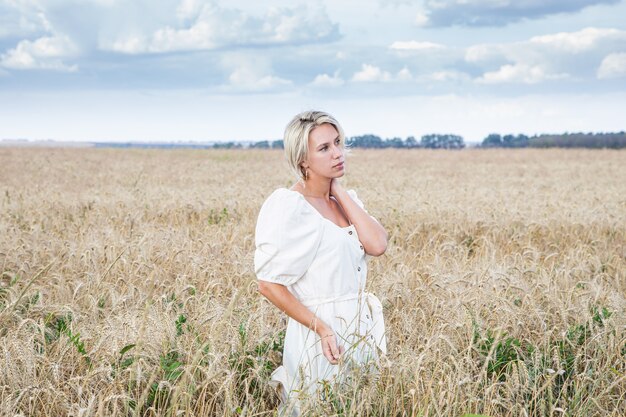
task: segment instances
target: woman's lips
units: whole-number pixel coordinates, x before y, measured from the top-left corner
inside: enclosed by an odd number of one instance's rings
[[[344,162],[343,162],[341,163],[340,163],[334,166],[334,168],[343,169],[344,165]]]

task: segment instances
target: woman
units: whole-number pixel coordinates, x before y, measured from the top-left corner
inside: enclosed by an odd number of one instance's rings
[[[255,238],[256,248],[254,260],[260,293],[289,316],[284,345],[283,364],[272,375],[272,381],[282,385],[283,407],[288,399],[294,399],[303,393],[314,394],[322,383],[337,382],[354,366],[362,367],[386,352],[382,306],[375,296],[364,292],[367,270],[366,255],[379,256],[385,252],[387,245],[387,233],[378,221],[368,214],[354,190],[345,190],[337,180],[345,173],[345,136],[339,123],[329,114],[318,111],[307,111],[295,116],[285,129],[284,146],[289,165],[300,180],[290,188],[277,188],[265,201],[258,216]]]

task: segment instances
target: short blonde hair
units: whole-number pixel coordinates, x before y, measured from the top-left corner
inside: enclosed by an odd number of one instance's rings
[[[286,157],[290,169],[299,179],[304,179],[305,175],[303,170],[300,164],[305,160],[308,154],[308,141],[310,132],[315,128],[326,123],[330,124],[335,128],[338,133],[341,145],[347,152],[348,148],[345,142],[345,135],[342,128],[335,118],[326,112],[310,110],[299,113],[289,122],[285,129],[284,136],[284,149]]]

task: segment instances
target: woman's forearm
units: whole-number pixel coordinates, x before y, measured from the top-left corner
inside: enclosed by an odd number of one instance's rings
[[[333,331],[327,325],[305,306],[283,285],[260,280],[258,282],[259,292],[269,300],[273,304],[281,310],[285,312],[288,316],[314,331],[322,338]]]

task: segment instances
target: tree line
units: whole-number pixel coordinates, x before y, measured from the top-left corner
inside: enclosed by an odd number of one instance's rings
[[[420,148],[443,149],[460,149],[466,147],[462,137],[458,135],[448,134],[431,134],[422,136],[419,142],[414,136],[410,136],[405,139],[398,137],[384,139],[376,135],[370,134],[351,137],[346,139],[346,144],[352,148],[373,148],[377,149],[388,148]],[[283,140],[278,140],[272,141],[264,140],[250,144],[250,148],[275,149],[280,149],[284,148]],[[215,147],[228,148],[237,146],[232,142],[225,144],[215,144]]]
[[[530,136],[522,134],[515,135],[511,134],[504,135],[493,133],[484,138],[477,148],[523,148],[527,147],[542,148],[553,147],[576,148],[626,148],[626,132],[622,131],[615,133],[579,133],[545,134]],[[463,137],[455,134],[430,134],[422,136],[419,141],[412,135],[404,139],[397,137],[383,139],[379,136],[371,134],[350,137],[346,139],[347,145],[352,148],[369,148],[374,149],[393,148],[412,149],[416,148],[431,149],[461,149],[466,147]],[[283,140],[262,140],[264,141],[253,142],[246,146],[236,142],[217,143],[212,146],[215,148],[239,148],[280,149],[284,148]]]
[[[553,147],[578,148],[608,148],[617,149],[626,147],[626,132],[623,131],[615,133],[581,133],[547,134],[542,134],[529,137],[525,135],[507,135],[491,134],[486,137],[481,144],[481,147],[487,148],[494,147],[515,148],[530,147],[540,148]]]

